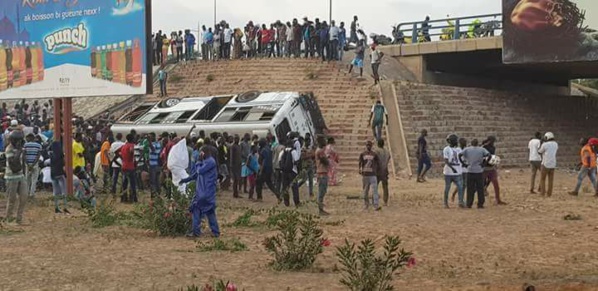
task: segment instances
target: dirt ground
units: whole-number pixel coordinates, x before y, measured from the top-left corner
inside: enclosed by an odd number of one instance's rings
[[[557,172],[554,197],[546,198],[528,194],[529,175],[527,170],[501,170],[501,191],[508,206],[494,206],[492,190],[485,209],[460,210],[453,203],[451,209],[442,209],[443,180],[433,179],[423,185],[411,180],[392,181],[390,205],[379,212],[363,211],[363,201],[346,199],[360,193],[360,177],[348,175],[343,186],[331,188],[325,204],[332,215],[323,219],[324,222],[345,222],[337,226],[324,225],[324,234],[332,243],[317,260],[312,270],[301,272],[277,272],[268,267],[270,257],[261,244],[264,238],[274,232],[263,229],[222,227],[223,238],[238,238],[250,248],[244,252],[195,252],[196,242],[183,238],[158,238],[143,230],[121,226],[99,229],[91,228],[84,214],[73,205],[73,216],[54,215],[50,200],[26,209],[26,226],[5,228],[0,233],[0,290],[174,290],[192,284],[202,285],[213,279],[231,280],[244,290],[346,290],[339,282],[341,274],[336,271],[335,247],[341,245],[345,239],[355,242],[368,238],[376,239],[381,246],[384,235],[400,235],[404,248],[413,252],[417,262],[415,267],[404,270],[394,281],[396,290],[520,290],[524,283],[534,284],[540,290],[598,290],[598,201],[589,190],[589,181],[584,184],[585,193],[576,198],[566,194],[575,183],[575,175]],[[261,204],[231,199],[232,193],[220,193],[218,214],[221,226],[232,221],[245,211],[241,207],[270,208],[276,204],[273,196],[268,194]],[[562,219],[567,214],[581,215],[581,220],[571,221]],[[312,203],[300,209],[315,214],[316,206]],[[302,193],[304,200],[307,193],[304,187]],[[131,206],[118,206],[123,209]]]

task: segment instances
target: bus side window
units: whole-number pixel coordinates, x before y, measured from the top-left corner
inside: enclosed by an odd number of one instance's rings
[[[275,130],[276,131],[276,135],[279,139],[287,136],[287,133],[291,132],[291,128],[289,122],[287,118],[286,118],[279,124],[278,124]]]

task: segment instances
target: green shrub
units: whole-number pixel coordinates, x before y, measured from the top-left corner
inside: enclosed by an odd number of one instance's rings
[[[412,253],[399,249],[401,242],[397,236],[386,236],[383,256],[376,256],[375,246],[373,241],[369,239],[362,241],[356,251],[354,243],[350,243],[346,239],[344,245],[337,248],[336,254],[341,265],[341,271],[343,276],[340,282],[353,291],[387,291],[395,289],[392,284],[393,275],[400,269],[406,266],[415,264],[415,260],[411,258]]]
[[[190,230],[191,224],[191,215],[188,210],[191,200],[186,196],[181,194],[176,188],[171,185],[166,198],[159,196],[153,199],[149,204],[141,206],[138,210],[137,215],[141,221],[141,227],[156,231],[161,236],[180,236],[184,235]],[[190,183],[187,188],[187,193],[194,193],[195,189],[194,183]],[[188,196],[192,198],[192,194]]]
[[[206,242],[198,241],[197,246],[198,251],[202,252],[217,251],[226,251],[235,252],[244,251],[248,250],[247,246],[237,238],[232,239],[228,240],[217,239]]]
[[[261,225],[260,223],[254,222],[250,219],[256,214],[256,211],[251,209],[247,210],[245,213],[238,217],[233,223],[227,224],[224,226],[231,227],[256,227]]]
[[[101,228],[111,226],[116,224],[121,216],[121,213],[117,212],[113,204],[103,201],[97,205],[95,209],[92,207],[82,207],[83,211],[86,212],[93,228]]]
[[[275,260],[271,262],[272,267],[277,270],[301,270],[312,266],[317,256],[323,252],[322,239],[323,230],[319,228],[318,221],[311,216],[307,216],[295,211],[283,211],[277,215],[278,219],[276,225],[279,233],[274,236],[265,239],[264,244],[266,250],[272,254]]]

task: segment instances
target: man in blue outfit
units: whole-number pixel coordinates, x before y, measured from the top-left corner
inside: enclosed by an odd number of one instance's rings
[[[191,174],[188,178],[181,180],[179,184],[189,183],[194,180],[196,181],[196,192],[190,205],[189,210],[192,215],[192,232],[186,236],[193,238],[201,235],[201,221],[203,217],[207,217],[211,231],[215,237],[219,237],[220,233],[216,215],[216,188],[218,176],[218,171],[216,161],[211,155],[208,155],[201,151],[199,161],[195,164]]]

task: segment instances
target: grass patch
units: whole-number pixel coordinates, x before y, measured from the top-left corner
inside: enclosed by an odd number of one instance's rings
[[[325,222],[324,225],[329,226],[339,226],[344,225],[345,221],[346,220],[341,220],[337,221]]]
[[[170,76],[169,81],[172,83],[176,83],[180,82],[185,79],[185,77],[177,74],[172,74],[174,75]]]
[[[198,252],[224,251],[237,252],[243,251],[247,251],[248,247],[242,242],[237,238],[233,238],[229,240],[216,239],[206,242],[199,241],[196,247]]]
[[[257,227],[261,226],[261,223],[254,222],[251,218],[258,213],[254,210],[250,209],[246,211],[245,212],[245,213],[240,216],[233,222],[224,226],[229,227],[235,227],[244,228]]]
[[[563,219],[567,221],[573,221],[582,220],[582,219],[581,215],[573,214],[568,214],[564,216]]]

